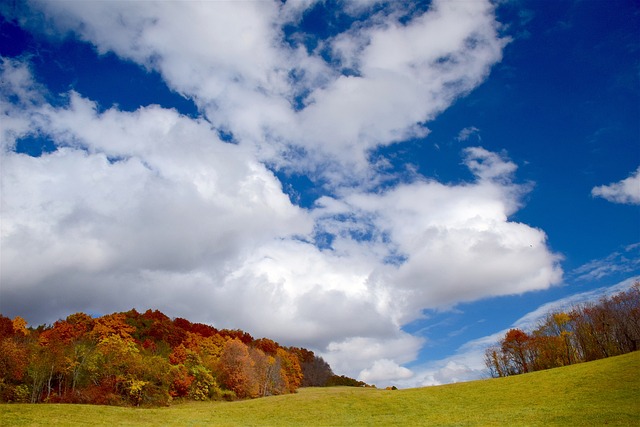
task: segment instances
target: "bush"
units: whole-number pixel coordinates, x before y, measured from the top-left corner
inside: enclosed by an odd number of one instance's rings
[[[17,386],[16,386],[14,390],[14,398],[15,402],[24,403],[28,403],[30,400],[31,392],[29,388],[26,384],[22,384]]]

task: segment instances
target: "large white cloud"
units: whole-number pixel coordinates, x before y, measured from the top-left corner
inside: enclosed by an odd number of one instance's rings
[[[246,144],[260,144],[266,136],[294,124],[291,104],[296,92],[289,72],[299,68],[304,70],[305,81],[312,85],[319,73],[327,74],[326,65],[317,58],[309,57],[302,48],[296,49],[286,47],[280,26],[279,3],[274,1],[254,2],[35,2],[62,30],[71,31],[95,45],[101,53],[112,51],[118,55],[160,72],[171,88],[195,100],[198,105],[217,126],[233,131],[237,139]]]
[[[372,250],[383,262],[394,257],[401,262],[387,262],[372,273],[369,284],[372,289],[379,289],[389,297],[380,299],[400,324],[418,317],[421,309],[448,306],[464,300],[472,300],[488,296],[512,294],[541,289],[560,281],[562,272],[558,264],[560,258],[547,249],[545,232],[521,223],[509,221],[508,217],[517,210],[520,196],[528,190],[528,185],[514,185],[509,178],[515,169],[513,163],[481,148],[467,149],[466,163],[477,176],[476,182],[456,185],[446,185],[433,181],[421,181],[400,185],[382,194],[358,193],[346,195],[341,203],[322,198],[318,212],[327,209],[327,228],[336,232],[343,231],[335,245],[339,248],[345,245],[345,241],[353,243],[352,235],[368,223],[373,233],[367,241],[368,247],[378,249],[380,245],[387,249],[388,253]],[[346,214],[356,215],[353,221],[331,221]]]
[[[183,117],[174,111],[152,106],[128,113],[112,109],[99,114],[91,102],[72,92],[68,108],[56,108],[43,104],[26,109],[21,104],[3,106],[16,119],[3,128],[2,199],[2,286],[4,307],[34,311],[25,306],[16,306],[10,296],[25,289],[54,288],[57,280],[66,280],[65,275],[85,274],[85,283],[76,283],[90,300],[94,282],[108,276],[116,280],[143,281],[144,272],[177,272],[204,271],[209,279],[223,276],[235,260],[274,239],[310,233],[313,222],[306,212],[293,205],[282,191],[280,182],[244,148],[220,141],[207,122]],[[28,134],[51,137],[61,147],[56,151],[36,158],[10,150],[17,139]],[[120,293],[123,303],[144,304],[140,298],[126,298],[134,289]],[[39,312],[41,319],[63,313]]]
[[[640,205],[640,167],[627,178],[615,183],[594,187],[591,192],[592,196],[597,197],[601,197],[613,203],[629,204]]]
[[[511,220],[529,186],[514,183],[515,164],[502,155],[474,146],[463,153],[464,163],[475,176],[473,181],[449,185],[420,179],[372,193],[372,185],[381,179],[367,159],[368,149],[427,132],[422,125],[484,79],[503,48],[490,2],[434,2],[432,9],[402,25],[395,14],[380,14],[322,43],[356,71],[348,78],[338,66],[283,40],[282,23],[297,20],[312,1],[282,6],[277,2],[36,2],[56,31],[71,30],[99,48],[159,71],[170,87],[195,99],[205,118],[193,119],[154,105],[123,113],[116,106],[100,113],[91,99],[70,91],[67,106],[50,106],[25,64],[8,60],[3,63],[2,110],[2,306],[35,322],[50,321],[77,310],[101,313],[131,308],[158,308],[172,315],[234,328],[319,350],[336,371],[371,381],[410,377],[411,373],[400,365],[415,359],[424,340],[401,331],[404,323],[420,317],[422,309],[451,306],[458,302],[545,288],[559,280],[558,257],[547,248],[545,232]],[[307,210],[292,204],[266,163],[322,175],[333,192]],[[49,138],[60,148],[35,158],[13,151],[17,140],[29,134]],[[219,128],[233,133],[238,144],[224,143],[217,137]],[[302,109],[294,108],[297,97],[306,94]],[[282,155],[292,146],[299,157]],[[350,14],[364,10],[354,2]]]
[[[293,6],[276,2],[41,2],[37,4],[61,29],[73,31],[97,46],[100,52],[110,51],[160,72],[170,87],[194,99],[213,123],[232,132],[241,143],[258,145],[262,159],[286,167],[328,175],[335,181],[348,175],[360,176],[368,170],[367,155],[369,149],[427,133],[420,123],[430,120],[458,97],[477,86],[488,74],[490,67],[500,59],[505,40],[499,38],[492,5],[489,1],[463,2],[436,1],[427,12],[402,25],[397,14],[377,14],[336,36],[319,42],[331,49],[340,64],[350,62],[358,75],[343,75],[339,66],[325,62],[319,54],[307,52],[302,45],[293,46],[285,41],[281,25],[300,17],[304,7],[311,7],[314,2],[303,2]],[[304,159],[281,155],[291,147],[304,150]],[[304,109],[296,111],[297,97],[304,97]],[[351,11],[361,9],[353,2]]]

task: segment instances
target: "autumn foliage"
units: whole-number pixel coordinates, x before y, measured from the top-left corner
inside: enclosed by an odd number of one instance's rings
[[[333,374],[328,364],[307,349],[284,347],[267,338],[256,339],[241,330],[220,330],[208,325],[190,322],[181,318],[172,319],[157,310],[142,313],[132,310],[94,318],[83,313],[73,314],[48,326],[29,328],[22,317],[11,319],[0,314],[0,402],[52,402],[127,405],[165,405],[176,399],[207,400],[211,399],[228,400],[292,393],[302,386],[324,386]]]
[[[579,305],[566,312],[549,313],[536,329],[528,333],[519,329],[510,329],[497,345],[490,348],[485,352],[485,363],[493,377],[501,377],[564,366],[582,362],[595,360],[640,350],[640,282],[636,282],[630,289],[612,296],[603,298],[597,303]]]

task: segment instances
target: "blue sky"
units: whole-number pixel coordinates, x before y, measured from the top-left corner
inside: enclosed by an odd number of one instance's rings
[[[94,314],[149,308],[221,327],[236,328],[319,352],[337,372],[382,386],[414,387],[483,377],[482,350],[511,326],[532,327],[540,314],[629,287],[640,275],[640,39],[640,8],[632,1],[452,1],[414,2],[300,0],[283,2],[11,2],[0,7],[2,196],[0,311],[7,316],[22,315],[33,324],[50,323],[78,310]]]

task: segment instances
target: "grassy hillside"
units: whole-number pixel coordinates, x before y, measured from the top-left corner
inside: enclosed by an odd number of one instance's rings
[[[150,409],[80,405],[12,404],[0,406],[0,426],[33,425],[185,426],[219,425],[230,426],[270,425],[274,426],[345,425],[450,425],[463,426],[488,425],[565,426],[640,425],[640,351],[627,355],[546,371],[511,377],[434,387],[393,391],[344,387],[301,389],[296,395],[286,395],[239,402],[191,403],[164,408]]]

